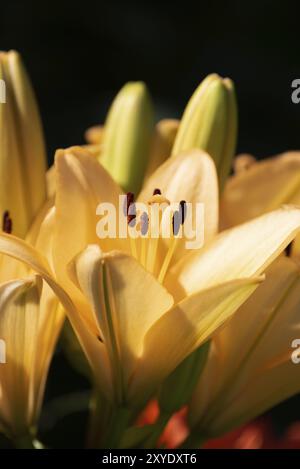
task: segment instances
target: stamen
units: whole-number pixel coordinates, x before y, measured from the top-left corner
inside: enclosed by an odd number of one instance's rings
[[[183,225],[185,221],[186,217],[187,211],[186,201],[185,200],[181,200],[180,203],[181,222],[181,225]]]
[[[165,258],[163,263],[158,277],[158,280],[161,284],[164,280],[166,273],[171,261],[180,238],[177,236],[179,232],[180,226],[183,225],[186,218],[187,212],[187,208],[186,203],[183,199],[179,204],[179,210],[174,212],[172,219],[172,226],[174,237],[171,242]]]
[[[130,205],[134,202],[134,194],[132,192],[128,192],[126,195],[126,200],[125,198],[123,210],[124,210],[124,215],[127,216],[128,214],[129,209]]]
[[[5,211],[3,215],[2,229],[4,233],[11,234],[12,232],[12,218],[11,220],[9,211]]]
[[[123,209],[125,217],[126,215],[127,217],[127,222],[129,226],[135,226],[136,220],[136,212],[134,202],[134,193],[130,192],[126,193],[126,197]]]
[[[153,195],[161,195],[161,190],[157,188],[155,188],[153,192]]]
[[[163,283],[168,268],[176,248],[179,238],[174,237],[171,241],[170,245],[163,263],[161,269],[159,273],[158,280],[161,283]]]
[[[172,218],[172,227],[174,236],[177,236],[181,225],[183,225],[186,218],[187,209],[186,204],[186,203],[183,199],[179,204],[179,210],[175,212]]]

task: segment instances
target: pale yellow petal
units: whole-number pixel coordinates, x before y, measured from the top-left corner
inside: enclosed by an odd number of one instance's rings
[[[161,190],[163,196],[167,198],[170,202],[179,202],[183,200],[192,204],[199,203],[204,203],[205,217],[204,227],[205,233],[205,241],[207,241],[217,232],[218,218],[218,187],[215,167],[212,159],[204,152],[200,150],[193,150],[169,159],[154,172],[146,182],[138,198],[140,201],[147,202],[153,194],[153,190],[157,188]]]
[[[299,309],[300,305],[300,271],[296,264],[288,258],[282,257],[274,262],[266,272],[266,280],[240,309],[226,327],[214,337],[214,345],[205,369],[197,385],[190,410],[190,421],[209,435],[219,435],[255,417],[300,390],[300,370],[291,361],[292,342],[300,333]],[[278,361],[279,356],[284,356],[285,360]]]
[[[267,267],[291,241],[298,234],[300,227],[300,209],[287,206],[264,215],[249,222],[221,233],[207,246],[198,252],[193,252],[179,262],[169,274],[166,280],[166,286],[177,298],[181,298],[185,295],[210,286],[237,278],[242,278],[262,273]]]
[[[28,425],[32,402],[32,394],[31,379],[36,353],[39,312],[40,284],[31,279],[11,281],[0,286],[0,333],[1,339],[5,341],[6,347],[6,363],[0,366],[0,385],[1,389],[0,396],[0,411],[2,415],[2,419],[9,423],[10,429],[12,433],[21,434],[25,432]]]
[[[189,217],[192,222],[191,230],[197,229],[196,223],[201,231],[200,242],[207,242],[216,234],[218,225],[218,187],[216,169],[213,161],[206,153],[199,150],[193,150],[186,153],[169,159],[162,165],[148,178],[138,200],[147,203],[156,188],[161,190],[163,196],[167,198],[171,203],[178,203],[183,200],[191,204],[189,208],[191,208]],[[186,247],[187,238],[177,238],[176,247],[171,259],[170,266],[189,252]],[[163,239],[159,244],[159,253],[161,264],[172,241],[171,239]],[[203,212],[203,216],[196,216],[197,208],[197,204],[202,204]],[[190,239],[194,242],[194,236]]]
[[[87,152],[78,147],[74,147],[66,150],[59,150],[56,155],[55,165],[56,169],[56,225],[53,246],[55,270],[59,280],[72,296],[74,288],[67,275],[66,267],[71,260],[89,244],[99,244],[103,250],[110,250],[112,246],[116,248],[126,248],[126,240],[112,239],[108,238],[99,240],[96,233],[96,227],[100,217],[95,214],[98,204],[104,202],[113,204],[117,211],[119,204],[119,196],[122,192],[112,179],[99,163]]]
[[[138,367],[132,381],[131,396],[133,402],[154,391],[161,381],[189,354],[208,339],[224,324],[255,289],[260,281],[260,277],[259,278],[245,279],[234,280],[197,293],[185,299],[164,315],[156,322],[145,337],[144,350],[139,362]]]
[[[122,366],[123,378],[128,382],[137,360],[142,353],[144,337],[153,324],[172,306],[173,300],[163,286],[132,257],[120,252],[115,251],[104,255],[96,245],[91,245],[70,264],[70,272],[71,276],[85,294],[94,311],[95,317],[103,334],[103,340],[108,348],[119,355],[119,360]],[[115,346],[118,350],[112,350]]]
[[[223,195],[221,203],[221,209],[222,225],[226,227],[233,226],[247,221],[264,213],[275,209],[284,204],[300,204],[300,152],[289,152],[278,156],[253,163],[249,168],[234,175],[227,182]]]
[[[72,300],[56,281],[45,257],[38,252],[35,248],[26,243],[22,240],[11,235],[0,233],[0,252],[16,259],[28,265],[32,269],[43,277],[56,294],[64,308],[86,355],[94,374],[97,385],[102,388],[102,391],[108,398],[112,398],[112,383],[108,361],[107,353],[103,344],[97,335],[92,333],[83,321]]]

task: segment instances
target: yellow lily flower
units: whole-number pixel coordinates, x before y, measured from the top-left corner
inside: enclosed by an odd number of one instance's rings
[[[37,106],[31,85],[25,69],[18,53],[13,50],[7,53],[0,52],[0,78],[4,80],[6,87],[6,103],[0,103],[0,210],[1,217],[8,210],[13,221],[13,233],[24,238],[37,212],[42,206],[46,199],[46,164],[45,149],[40,118]]]
[[[56,159],[56,182],[55,227],[53,241],[53,269],[39,251],[18,238],[5,234],[0,235],[0,251],[24,262],[44,278],[57,294],[65,308],[90,363],[96,383],[107,399],[116,405],[138,408],[181,361],[208,339],[229,320],[241,304],[251,295],[262,280],[261,274],[295,236],[300,228],[300,210],[292,207],[278,210],[214,237],[217,224],[217,204],[218,200],[216,171],[211,158],[203,152],[195,151],[169,159],[147,180],[138,200],[150,201],[154,188],[160,188],[163,196],[171,201],[203,202],[206,208],[205,221],[207,246],[189,253],[177,260],[175,251],[173,266],[169,255],[170,245],[158,242],[159,246],[153,246],[153,239],[149,238],[146,244],[146,252],[150,262],[144,264],[140,254],[127,239],[97,239],[95,228],[97,223],[96,208],[100,202],[112,202],[116,207],[121,190],[104,169],[91,155],[79,147],[57,152]],[[159,275],[167,257],[169,265],[164,276]]]
[[[266,279],[240,308],[231,321],[213,339],[208,361],[195,389],[189,412],[195,443],[202,438],[206,439],[221,435],[230,430],[251,420],[275,405],[300,391],[300,368],[291,361],[293,339],[299,338],[300,328],[299,310],[300,306],[300,273],[299,266],[289,258],[282,256],[273,263],[266,272]]]

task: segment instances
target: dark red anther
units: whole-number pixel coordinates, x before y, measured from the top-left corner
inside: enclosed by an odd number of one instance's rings
[[[128,192],[126,195],[125,203],[123,208],[124,214],[127,218],[127,222],[129,226],[134,226],[136,221],[136,212],[134,202],[134,195],[132,192]]]
[[[172,218],[172,224],[173,234],[176,236],[179,232],[180,226],[183,225],[186,218],[187,210],[186,201],[182,200],[179,204],[179,210],[175,211]]]
[[[179,211],[180,209],[181,219],[181,224],[183,225],[186,218],[187,210],[187,208],[186,201],[182,200],[181,202],[180,200],[180,207]]]
[[[2,230],[6,233],[11,234],[12,232],[12,218],[11,220],[9,211],[5,211],[3,215],[3,217]]]
[[[124,215],[127,216],[128,214],[129,208],[132,203],[134,203],[134,194],[132,192],[128,192],[124,201],[124,208],[123,206]]]
[[[157,188],[155,188],[153,192],[153,195],[161,195],[161,190]]]

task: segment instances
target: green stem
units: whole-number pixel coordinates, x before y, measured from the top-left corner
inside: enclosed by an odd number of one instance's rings
[[[126,406],[114,406],[109,402],[96,390],[91,401],[91,410],[88,434],[87,443],[88,448],[117,448],[119,445],[122,437],[129,423],[131,416],[131,412]]]
[[[104,440],[104,448],[110,448],[114,449],[119,447],[122,437],[124,433],[128,426],[131,413],[129,409],[125,407],[118,407],[114,409],[108,430]]]

